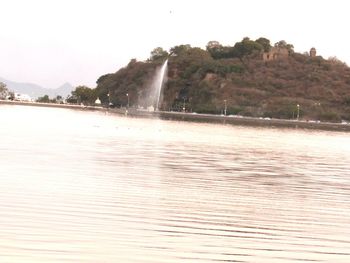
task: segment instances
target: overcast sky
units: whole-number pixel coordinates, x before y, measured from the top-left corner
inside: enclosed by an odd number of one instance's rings
[[[127,64],[131,58],[146,60],[153,48],[160,46],[167,49],[179,44],[188,44],[204,48],[208,41],[216,40],[225,45],[231,45],[247,36],[251,38],[266,37],[273,43],[283,39],[292,44],[297,52],[305,52],[314,46],[322,57],[336,56],[350,65],[350,37],[348,28],[350,24],[349,5],[347,0],[293,0],[289,1],[273,0],[252,0],[248,1],[228,0],[98,0],[0,0],[0,77],[19,82],[32,82],[48,88],[55,88],[68,81],[74,85],[87,85],[94,88],[97,78],[104,74],[116,71]]]

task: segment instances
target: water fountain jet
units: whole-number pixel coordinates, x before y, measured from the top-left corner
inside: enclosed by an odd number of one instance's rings
[[[156,74],[155,80],[154,83],[155,96],[156,100],[156,105],[155,110],[158,111],[159,111],[160,101],[162,93],[162,89],[167,80],[167,73],[168,59],[166,59],[162,66],[158,71]]]

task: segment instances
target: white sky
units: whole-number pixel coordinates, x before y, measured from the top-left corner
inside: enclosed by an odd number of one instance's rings
[[[335,56],[350,65],[350,37],[348,28],[350,24],[349,5],[347,0],[295,0],[291,1],[271,0],[251,0],[247,1],[231,0],[66,0],[0,0],[0,77],[19,82],[32,82],[48,88],[55,88],[67,81],[75,85],[87,85],[93,88],[98,77],[104,74],[116,71],[127,64],[132,57],[141,60],[147,59],[152,49],[159,46],[167,49],[180,44],[188,44],[204,48],[208,41],[216,40],[225,45],[232,45],[246,36],[255,39],[262,36],[268,38],[273,43],[283,39],[294,45],[296,52],[308,51],[312,46],[316,47],[318,54],[324,57]]]

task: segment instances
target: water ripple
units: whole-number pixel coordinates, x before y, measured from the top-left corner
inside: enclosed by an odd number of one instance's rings
[[[350,149],[343,145],[350,145],[349,134],[297,130],[237,127],[233,126],[122,118],[115,116],[58,109],[44,109],[0,106],[0,117],[6,124],[0,131],[1,174],[0,195],[0,262],[167,262],[350,262]]]

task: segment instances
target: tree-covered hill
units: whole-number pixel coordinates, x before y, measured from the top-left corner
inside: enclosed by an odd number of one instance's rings
[[[222,113],[226,102],[227,108],[227,114],[238,114],[246,116],[281,118],[291,119],[296,117],[298,104],[301,118],[326,121],[350,120],[350,67],[335,58],[325,59],[320,56],[311,56],[307,54],[294,53],[292,44],[280,41],[271,47],[269,39],[261,38],[254,41],[247,38],[230,46],[223,46],[215,41],[209,41],[206,50],[188,45],[175,46],[168,52],[159,47],[152,51],[149,59],[143,62],[132,59],[127,66],[114,73],[101,76],[97,81],[97,86],[94,91],[95,97],[99,97],[104,104],[111,102],[117,106],[125,106],[129,98],[130,106],[148,106],[152,104],[151,87],[157,69],[168,57],[168,80],[163,89],[163,98],[161,109],[178,111],[182,110],[184,103],[187,111],[218,114]],[[264,52],[271,52],[275,50],[285,50],[284,56],[269,60],[263,59]]]

